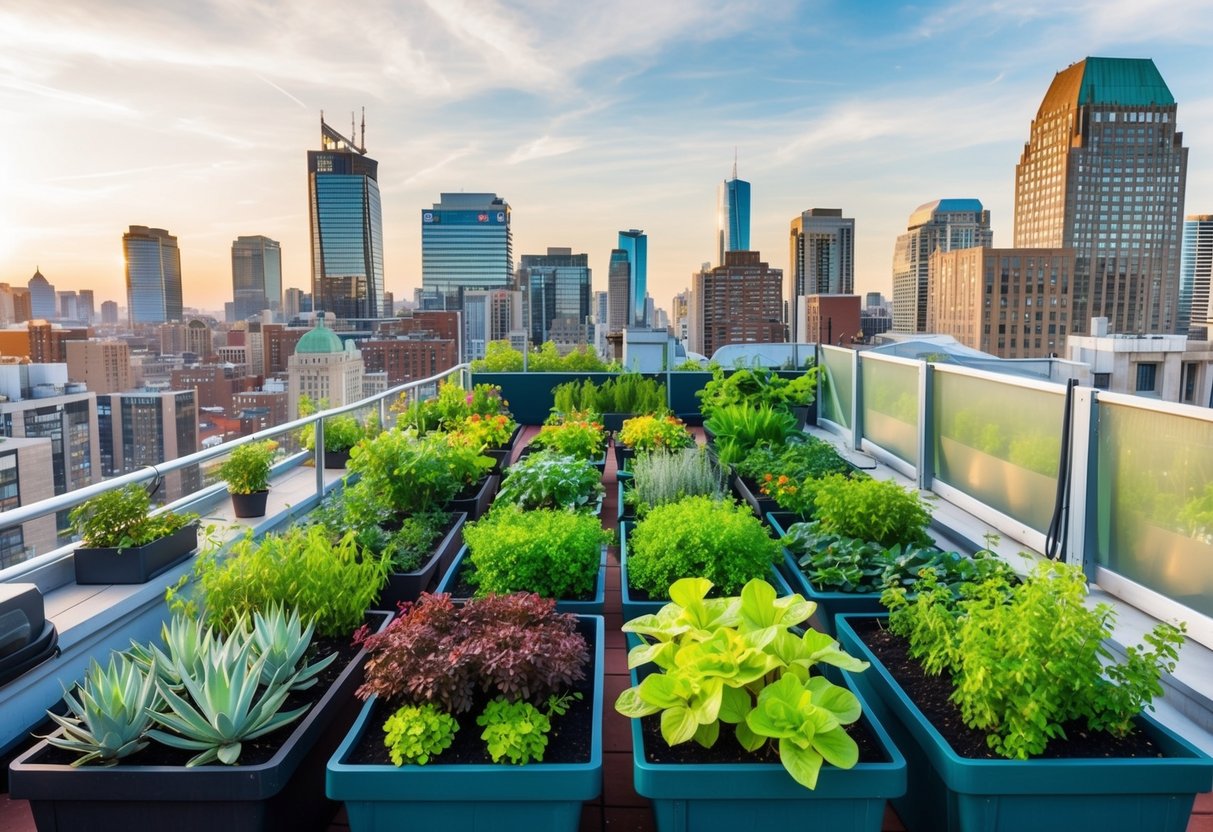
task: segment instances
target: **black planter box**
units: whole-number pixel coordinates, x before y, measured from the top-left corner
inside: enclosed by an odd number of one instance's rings
[[[364,678],[365,650],[360,650],[323,697],[298,722],[274,757],[262,764],[229,766],[214,764],[195,767],[126,765],[76,768],[37,762],[49,744],[44,740],[17,758],[10,767],[9,786],[13,797],[29,801],[38,832],[121,832],[163,830],[182,832],[324,832],[339,807],[325,797],[325,765],[362,707],[353,694]],[[384,613],[372,613],[374,630],[382,630],[391,618]]]
[[[489,473],[496,474],[502,474],[510,465],[516,443],[524,426],[518,424],[505,446],[500,448],[489,448],[484,450],[483,454],[494,458],[494,466]]]
[[[324,452],[324,469],[341,469],[345,468],[350,458],[350,449],[338,450],[330,450],[326,449]]]
[[[627,412],[621,412],[617,413],[606,413],[602,414],[602,423],[605,430],[616,432],[622,429],[623,423],[629,419],[633,418],[639,414]]]
[[[636,455],[635,449],[621,443],[617,434],[613,442],[613,446],[617,470],[625,470],[627,460],[634,459]]]
[[[197,525],[192,523],[169,535],[141,546],[124,549],[78,547],[73,555],[76,584],[92,585],[105,584],[137,584],[144,583],[187,558],[197,548]]]
[[[462,530],[468,515],[462,511],[454,515],[453,523],[441,540],[437,544],[430,558],[416,571],[390,574],[388,580],[381,593],[376,608],[386,610],[394,613],[399,602],[415,601],[422,592],[426,591],[449,569],[462,545]]]
[[[449,512],[458,513],[466,513],[469,521],[477,520],[487,511],[490,504],[497,491],[501,479],[499,475],[487,474],[477,483],[468,487],[445,505],[444,509]]]
[[[781,510],[776,501],[762,494],[757,484],[748,481],[740,475],[735,475],[732,479],[733,488],[739,497],[750,506],[756,515],[765,522],[768,513]]]
[[[46,620],[42,594],[34,584],[26,583],[0,584],[0,686],[5,685],[56,653],[57,641],[57,631],[53,624]]]

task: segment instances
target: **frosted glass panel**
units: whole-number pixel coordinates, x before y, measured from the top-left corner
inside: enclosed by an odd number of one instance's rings
[[[1206,615],[1213,615],[1213,422],[1107,403],[1099,401],[1097,504],[1095,526],[1099,564]]]
[[[861,358],[860,368],[862,381],[863,437],[912,465],[918,465],[918,419],[919,367],[886,361],[865,356]]]
[[[827,374],[821,412],[824,417],[849,429],[853,393],[852,362],[855,351],[822,346],[824,365]]]
[[[1063,420],[1064,394],[1013,386],[996,380],[981,379],[937,370],[934,377],[934,398],[936,433],[935,477],[1041,533],[1046,533],[1053,513]]]

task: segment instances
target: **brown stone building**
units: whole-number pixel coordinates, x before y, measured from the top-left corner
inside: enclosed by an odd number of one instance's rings
[[[188,367],[172,371],[172,390],[195,390],[198,409],[219,408],[230,415],[233,405],[233,399],[236,394],[256,389],[262,382],[262,377],[245,375],[243,365],[231,365],[217,364]]]
[[[64,328],[40,319],[28,321],[24,327],[0,330],[0,355],[30,358],[31,363],[65,363],[67,359],[65,345],[68,341],[87,340],[90,334],[88,329],[83,327]]]
[[[460,337],[460,321],[458,312],[441,310],[408,310],[399,317],[379,323],[378,332],[383,335],[425,335],[431,338],[458,341]]]
[[[861,299],[859,295],[847,294],[811,294],[796,298],[798,317],[804,342],[846,346],[862,338],[861,309]]]
[[[135,385],[135,374],[132,368],[129,345],[122,341],[68,341],[66,345],[68,376],[71,381],[84,383],[88,390],[97,393],[121,392],[132,389]]]
[[[270,324],[262,323],[264,367],[263,374],[268,376],[287,372],[288,366],[288,359],[294,352],[299,340],[311,329],[307,327],[287,327],[281,324]]]
[[[726,251],[724,264],[692,275],[689,332],[690,350],[710,357],[717,349],[728,344],[753,343],[779,343],[787,340],[782,319],[783,270],[770,268],[757,251]]]
[[[245,435],[286,422],[288,410],[288,394],[284,391],[248,391],[235,394],[232,398],[232,415],[239,418],[241,435]]]
[[[360,342],[359,347],[367,373],[386,372],[389,388],[407,381],[429,377],[455,366],[458,362],[458,343],[453,339],[440,339],[409,337],[391,339],[377,339]]]

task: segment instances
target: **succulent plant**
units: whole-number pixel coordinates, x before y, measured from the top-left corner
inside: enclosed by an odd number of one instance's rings
[[[169,622],[162,625],[161,638],[167,652],[155,644],[142,645],[132,642],[132,647],[127,651],[127,655],[146,670],[154,667],[157,677],[176,690],[182,688],[182,679],[176,668],[178,661],[196,675],[202,668],[205,658],[215,642],[215,636],[209,628],[205,628],[201,621],[177,613]]]
[[[70,716],[49,715],[64,731],[63,736],[53,736],[46,738],[52,746],[84,754],[72,763],[73,768],[98,760],[105,765],[113,765],[120,759],[138,751],[147,745],[152,711],[160,704],[157,692],[155,667],[144,669],[136,660],[116,653],[105,668],[93,660],[75,694],[65,691],[64,700],[70,712]]]
[[[264,660],[260,676],[260,682],[269,688],[289,678],[293,679],[290,690],[303,690],[313,686],[317,681],[316,676],[336,659],[337,653],[332,653],[323,659],[306,666],[301,664],[312,639],[314,628],[314,621],[303,627],[298,612],[294,611],[288,616],[282,606],[274,605],[267,614],[255,613],[251,635],[253,656]]]

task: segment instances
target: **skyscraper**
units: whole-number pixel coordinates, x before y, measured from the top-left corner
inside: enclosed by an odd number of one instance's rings
[[[82,289],[77,292],[78,298],[77,302],[79,318],[83,323],[89,324],[93,323],[96,314],[95,309],[94,291],[91,289]]]
[[[629,313],[631,306],[631,274],[627,251],[620,249],[613,249],[610,255],[608,277],[608,301],[607,330],[609,334],[620,334],[625,327],[632,326]]]
[[[729,251],[749,251],[750,244],[751,183],[737,178],[736,162],[734,162],[732,178],[721,183],[718,188],[717,213],[717,265],[723,265],[725,261],[725,253]]]
[[[927,281],[930,256],[936,251],[948,251],[979,246],[992,247],[992,233],[989,213],[978,199],[940,199],[920,206],[909,216],[906,232],[897,238],[893,258],[893,330],[900,332],[927,332]]]
[[[118,323],[118,305],[116,302],[107,300],[101,304],[101,316],[103,324],[114,325]]]
[[[693,274],[689,305],[688,350],[710,357],[723,345],[740,343],[777,343],[785,341],[782,313],[783,273],[778,269],[771,269],[757,251],[725,252],[725,264]]]
[[[281,247],[278,242],[263,236],[240,236],[233,242],[231,250],[234,309],[234,320],[244,320],[267,309],[280,310],[282,303]]]
[[[790,336],[793,343],[803,341],[795,312],[798,298],[809,294],[852,294],[854,284],[854,218],[843,218],[841,209],[811,208],[790,222],[790,246],[789,269],[785,277],[790,321]]]
[[[41,273],[39,268],[27,283],[30,298],[31,310],[31,316],[38,319],[51,320],[58,318],[58,298],[54,287]]]
[[[1208,340],[1210,328],[1213,324],[1213,309],[1210,305],[1211,284],[1213,280],[1213,214],[1187,215],[1184,222],[1181,264],[1180,318],[1178,332],[1189,336],[1191,340]]]
[[[128,233],[123,235],[123,248],[125,260],[129,320],[131,324],[160,323],[182,319],[182,284],[180,256],[176,238],[163,229],[131,225]]]
[[[443,308],[454,310],[461,309],[463,290],[494,290],[511,289],[514,278],[510,205],[493,193],[441,193],[439,202],[421,212],[422,232],[422,292],[441,297]]]
[[[645,302],[647,291],[647,236],[640,229],[632,229],[625,231],[620,231],[618,235],[618,249],[626,252],[629,266],[628,315],[627,327],[642,327],[647,325]],[[614,262],[614,253],[611,260]]]
[[[577,343],[586,343],[586,323],[591,314],[591,273],[587,254],[573,254],[571,248],[557,248],[549,247],[545,255],[522,255],[518,275],[518,286],[523,291],[527,325],[532,344],[539,344],[552,339],[553,324],[559,319],[561,332],[571,332],[580,326],[582,337]]]
[[[1188,150],[1182,146],[1182,134],[1176,130],[1177,104],[1152,60],[1089,57],[1057,73],[1038,110],[1016,171],[1014,247],[1074,248],[1075,258],[1073,304],[1068,332],[1087,332],[1090,317],[1108,317],[1110,331],[1118,333],[1173,332],[1179,324],[1180,227],[1183,214]]]
[[[339,319],[376,318],[382,315],[384,282],[382,216],[376,161],[367,156],[365,147],[355,145],[352,136],[347,139],[326,123],[321,115],[322,150],[307,152],[312,250],[312,293],[314,309],[332,313]]]

